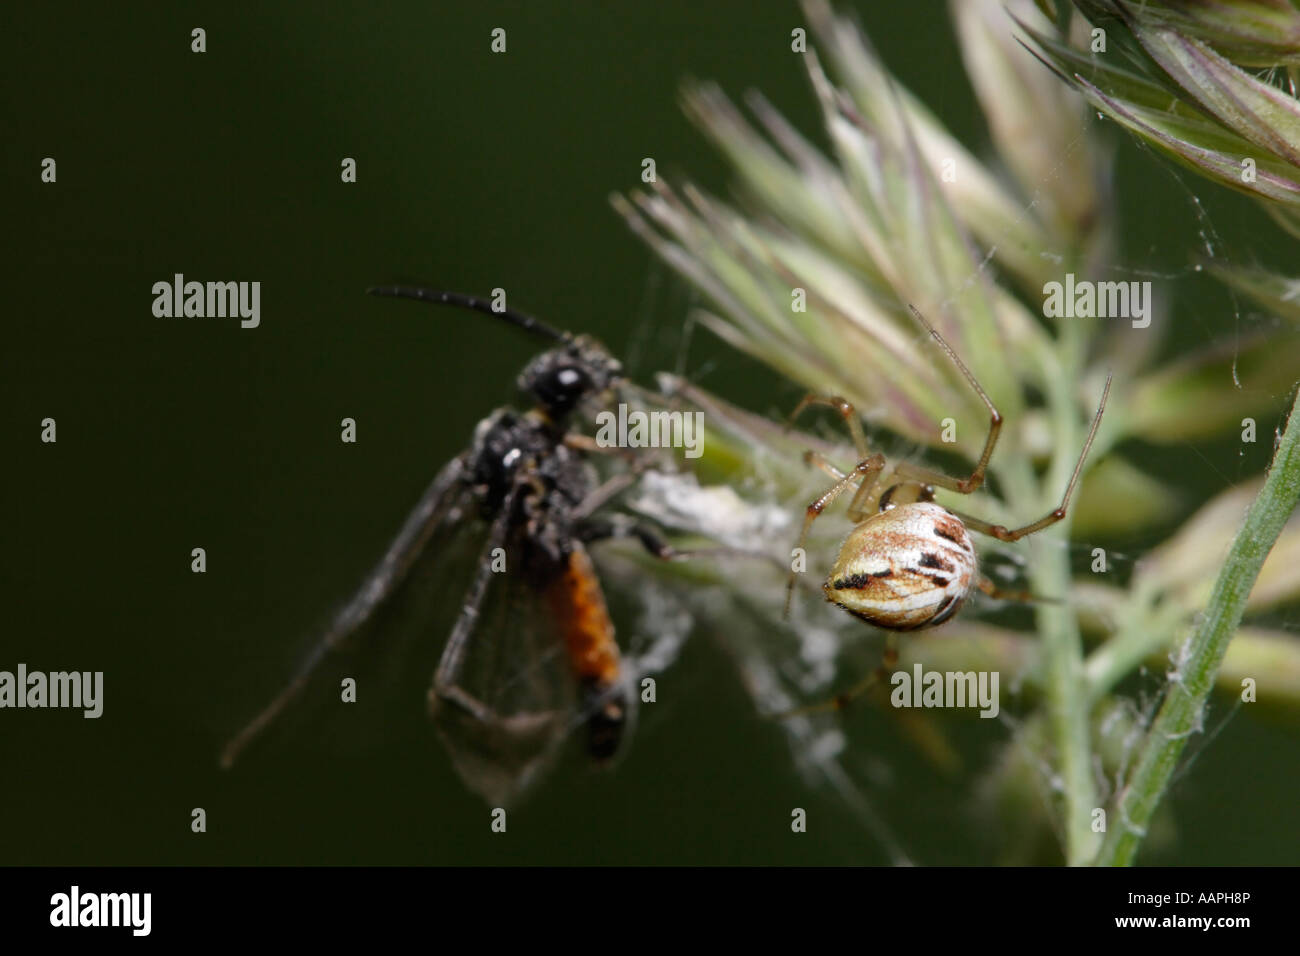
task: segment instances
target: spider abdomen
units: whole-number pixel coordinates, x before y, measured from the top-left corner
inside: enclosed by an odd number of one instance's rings
[[[978,559],[964,523],[954,515],[933,501],[902,504],[873,515],[857,525],[844,541],[837,560],[823,588],[829,601],[874,625],[891,630],[914,630],[942,624],[960,608],[977,578]]]

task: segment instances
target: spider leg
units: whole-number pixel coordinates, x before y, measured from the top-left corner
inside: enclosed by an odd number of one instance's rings
[[[827,474],[833,479],[837,481],[844,478],[846,475],[819,453],[810,449],[805,451],[804,456],[803,455],[805,464],[818,468]]]
[[[879,684],[886,684],[898,663],[897,635],[892,632],[886,632],[886,640],[880,665],[863,679],[848,689],[824,701],[771,715],[777,719],[785,719],[825,711],[838,711]]]
[[[790,427],[802,412],[813,405],[825,405],[837,411],[844,420],[852,438],[859,459],[868,458],[869,450],[860,420],[856,414],[853,405],[841,396],[824,396],[809,392],[798,404],[787,420],[787,427]]]
[[[976,585],[981,592],[993,599],[1021,603],[1063,603],[1060,599],[1040,596],[1027,591],[1004,589],[982,574],[978,579]]]
[[[807,506],[805,517],[796,550],[803,551],[812,524],[833,501],[846,489],[855,483],[861,481],[863,487],[873,485],[886,463],[883,455],[878,453],[860,461],[852,471],[842,477],[829,489]],[[783,618],[788,618],[792,598],[799,572],[792,567],[789,572]]]
[[[882,454],[877,454],[866,460],[873,463],[871,468],[862,473],[862,481],[850,502],[847,514],[850,520],[856,524],[864,520],[877,509],[879,497],[876,490],[879,483],[879,477],[885,466],[885,460]]]
[[[1039,599],[1028,591],[1011,590],[1002,588],[985,576],[981,575],[977,580],[976,585],[981,592],[994,599],[1022,603],[1032,603]]]
[[[1083,447],[1061,501],[1057,508],[1038,520],[1019,528],[1011,529],[969,516],[953,509],[949,509],[971,529],[1003,541],[1014,541],[1043,529],[1065,518],[1070,499],[1080,476],[1089,451],[1095,438],[1105,407],[1111,384],[1112,377],[1108,376],[1099,405]]]
[[[940,486],[967,495],[983,485],[986,470],[1000,434],[1003,420],[1002,415],[970,370],[941,335],[921,314],[914,306],[909,305],[910,310],[918,321],[939,344],[966,379],[990,413],[990,426],[981,456],[971,474],[965,478],[955,478],[925,467],[905,462],[896,465],[893,473],[920,483]]]
[[[878,480],[863,480],[852,498],[848,511],[848,518],[855,523],[860,522],[877,509],[878,499],[874,493],[878,485]],[[847,476],[816,451],[809,450],[804,453],[805,463],[819,468],[838,482]],[[883,456],[877,455],[871,457],[878,458]],[[882,458],[882,470],[884,464]]]
[[[1021,538],[1037,532],[1063,519],[1066,513],[1065,507],[1062,505],[1038,520],[1019,528],[1012,529],[980,519],[954,509],[947,509],[955,515],[970,529],[1002,541],[1013,542]]]

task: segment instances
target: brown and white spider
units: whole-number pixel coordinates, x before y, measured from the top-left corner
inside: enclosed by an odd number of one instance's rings
[[[834,477],[837,482],[807,507],[796,554],[802,554],[811,525],[842,492],[856,486],[847,514],[855,524],[843,543],[823,588],[827,600],[869,623],[891,632],[918,630],[938,625],[952,618],[975,587],[992,596],[1024,598],[1028,596],[1001,591],[979,572],[978,558],[967,528],[1004,541],[1015,541],[1062,520],[1101,420],[1111,383],[1109,376],[1086,440],[1059,506],[1042,518],[1014,530],[946,508],[934,501],[934,485],[967,495],[981,486],[1004,420],[993,402],[953,349],[913,306],[909,306],[914,316],[944,350],[990,411],[990,426],[981,456],[970,476],[958,479],[910,462],[896,462],[884,482],[885,456],[869,451],[860,420],[851,404],[839,396],[806,395],[791,415],[791,421],[811,405],[829,405],[845,419],[860,461],[846,474],[811,449],[804,459]],[[787,615],[799,571],[791,569],[786,598]],[[892,667],[893,639],[887,642],[885,665]]]

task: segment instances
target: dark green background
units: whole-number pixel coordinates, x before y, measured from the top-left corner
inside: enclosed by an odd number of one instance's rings
[[[366,298],[367,285],[399,276],[472,292],[507,287],[512,304],[607,341],[641,376],[675,364],[689,292],[624,229],[607,204],[608,192],[637,186],[642,157],[724,191],[725,170],[676,105],[683,77],[716,78],[733,95],[755,85],[814,137],[817,123],[801,62],[788,48],[800,11],[784,2],[410,4],[133,6],[91,12],[44,6],[11,11],[5,47],[6,318],[2,366],[6,494],[0,668],[104,670],[106,711],[97,722],[73,712],[0,711],[0,863],[313,862],[884,862],[882,849],[832,795],[810,791],[794,772],[780,728],[755,716],[727,658],[704,632],[690,642],[616,774],[594,775],[572,758],[511,818],[508,838],[490,835],[486,808],[460,785],[428,725],[417,690],[360,746],[335,746],[325,737],[254,754],[229,775],[216,770],[218,743],[274,690],[315,626],[373,563],[431,474],[465,444],[476,421],[510,397],[531,343],[478,319]],[[1296,723],[1246,712],[1235,717],[1173,793],[1180,840],[1148,862],[1296,862]],[[970,777],[946,781],[891,736],[890,724],[868,708],[847,719],[852,745],[878,754],[895,779],[870,791],[876,809],[918,862],[991,861],[992,837],[972,822]],[[889,64],[966,142],[987,148],[942,3],[862,4],[862,19]],[[1155,157],[1123,144],[1117,186],[1127,205],[1125,250],[1146,268],[1181,271],[1199,244],[1188,195]],[[262,281],[262,324],[153,318],[151,285],[172,276]],[[763,411],[790,407],[797,390],[699,334],[685,365],[711,389]],[[1157,465],[1201,496],[1262,468],[1267,442],[1242,459],[1235,444],[1165,450]],[[1177,339],[1206,346],[1233,332],[1226,297],[1199,278],[1178,284]],[[1282,243],[1255,208],[1186,176],[1228,244],[1259,252]],[[966,726],[955,733],[971,767],[986,767],[1005,729]],[[811,811],[808,835],[789,833],[793,806]],[[339,443],[341,417],[359,421],[359,444]],[[359,183],[339,183],[341,157],[358,159]],[[507,28],[508,54],[489,54],[489,31]],[[58,444],[39,443],[39,421],[57,418]],[[58,160],[58,185],[38,182],[44,156]],[[189,572],[192,547],[208,549],[207,574]],[[207,809],[208,833],[190,833],[190,808]],[[189,52],[192,27],[207,29],[207,54]]]

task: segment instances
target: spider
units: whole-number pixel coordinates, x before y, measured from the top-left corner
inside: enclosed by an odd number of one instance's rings
[[[883,482],[887,461],[881,453],[871,453],[853,406],[841,396],[806,395],[790,416],[791,424],[807,407],[829,405],[845,420],[860,461],[846,474],[813,450],[806,451],[804,460],[836,478],[835,484],[807,506],[796,553],[802,553],[813,522],[847,489],[857,486],[846,514],[855,525],[846,537],[822,590],[829,602],[888,633],[883,668],[891,670],[897,659],[893,633],[939,626],[956,614],[974,587],[993,597],[1032,600],[1031,595],[1002,591],[979,572],[978,558],[967,529],[1010,543],[1042,530],[1063,519],[1100,423],[1111,384],[1109,375],[1084,445],[1059,506],[1036,521],[1013,530],[945,507],[934,501],[934,486],[969,495],[981,486],[1003,424],[1002,415],[964,362],[913,305],[909,310],[952,360],[989,411],[990,423],[982,453],[971,475],[960,479],[910,462],[896,462]],[[798,572],[790,570],[784,613],[788,615]],[[867,688],[861,685],[828,703],[835,708]]]

